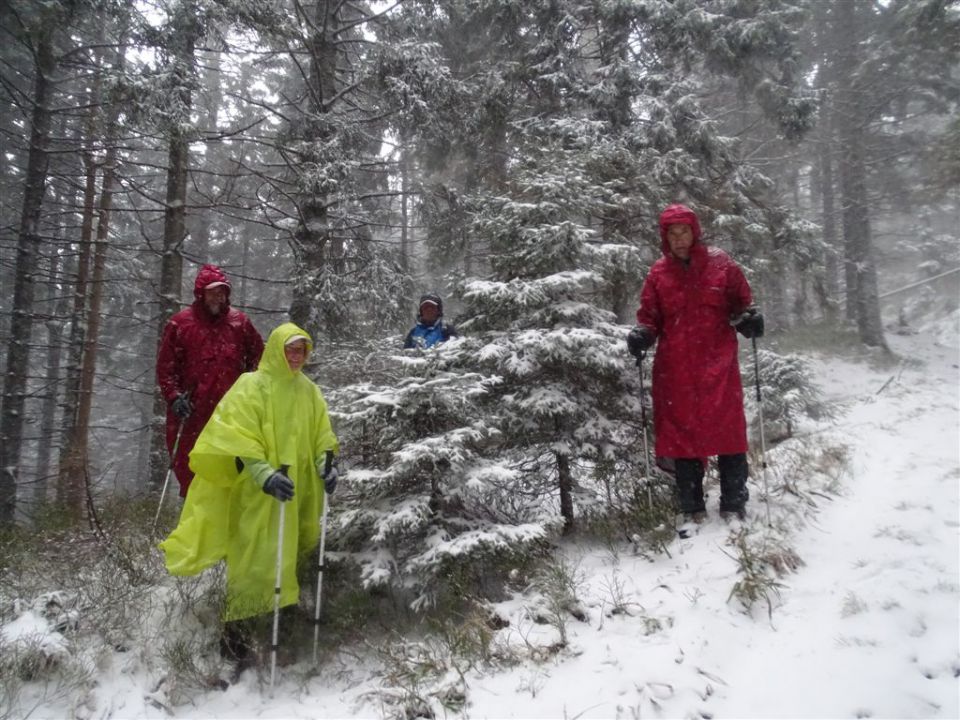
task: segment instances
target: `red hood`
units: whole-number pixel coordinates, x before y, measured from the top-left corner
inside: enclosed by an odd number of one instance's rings
[[[659,225],[662,251],[665,255],[670,256],[670,250],[667,238],[667,231],[669,226],[675,224],[686,224],[692,227],[694,246],[698,245],[702,234],[698,218],[692,210],[681,204],[672,204],[665,208],[659,219]]]
[[[196,301],[202,301],[204,288],[211,283],[220,282],[226,284],[227,298],[229,303],[230,292],[231,288],[230,283],[226,275],[218,266],[210,264],[206,264],[201,267],[196,277],[194,288],[194,296]]]

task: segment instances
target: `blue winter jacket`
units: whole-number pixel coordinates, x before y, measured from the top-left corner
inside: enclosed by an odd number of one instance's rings
[[[430,348],[449,339],[458,335],[456,329],[451,325],[445,324],[442,318],[438,318],[431,326],[419,321],[408,333],[404,342],[404,349],[417,348]]]

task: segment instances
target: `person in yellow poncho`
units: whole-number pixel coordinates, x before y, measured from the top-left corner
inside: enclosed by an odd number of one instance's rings
[[[225,559],[227,569],[225,618],[227,651],[241,656],[250,650],[237,636],[235,622],[273,611],[281,502],[288,502],[285,513],[280,607],[298,604],[297,562],[317,547],[319,524],[326,493],[333,492],[337,477],[336,464],[324,478],[327,451],[338,452],[338,441],[332,430],[325,399],[317,386],[300,371],[313,347],[309,334],[293,323],[284,323],[271,332],[257,371],[242,374],[220,401],[190,454],[190,466],[196,475],[188,491],[178,525],[161,545],[168,571],[174,575],[195,575]],[[241,652],[229,646],[231,642],[241,645]]]

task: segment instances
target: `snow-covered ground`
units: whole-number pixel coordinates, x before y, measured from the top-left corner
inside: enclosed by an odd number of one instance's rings
[[[530,596],[518,596],[496,608],[511,624],[497,633],[495,642],[514,649],[524,662],[495,670],[469,669],[419,686],[424,696],[451,687],[465,687],[466,703],[460,714],[470,718],[960,718],[960,375],[956,316],[915,336],[890,336],[891,347],[906,361],[889,369],[822,356],[813,360],[817,381],[838,412],[832,419],[801,428],[790,457],[801,457],[803,447],[849,447],[847,470],[830,478],[840,465],[822,465],[819,485],[804,485],[771,501],[773,524],[787,532],[787,544],[804,564],[780,578],[779,594],[771,590],[772,613],[762,599],[748,613],[731,591],[738,578],[737,529],[716,518],[716,492],[707,501],[712,517],[693,538],[671,541],[669,553],[645,557],[629,547],[569,545],[561,549],[585,619],[569,616],[552,624],[534,623]],[[383,673],[369,663],[339,657],[317,674],[300,665],[282,669],[272,697],[254,671],[226,690],[196,691],[189,702],[168,706],[158,677],[129,651],[101,670],[98,688],[81,704],[41,705],[31,717],[137,718],[286,718],[381,717],[391,714]],[[751,513],[743,537],[755,552],[765,551],[775,534],[767,530],[759,473],[755,472]],[[771,453],[770,475],[789,474],[788,456]],[[559,638],[560,624],[568,637],[566,648],[549,648]]]

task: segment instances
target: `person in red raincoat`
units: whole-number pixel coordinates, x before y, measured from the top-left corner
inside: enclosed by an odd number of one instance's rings
[[[188,463],[189,453],[218,402],[241,374],[256,369],[264,348],[263,340],[247,316],[229,305],[231,284],[224,272],[217,266],[206,264],[198,272],[194,286],[194,303],[171,317],[164,329],[157,360],[157,380],[162,394],[167,403],[166,439],[168,451],[172,454],[181,422],[183,427],[176,454],[173,458],[173,469],[180,485],[180,496],[185,497],[193,475]]]
[[[639,359],[657,342],[652,374],[652,389],[656,457],[673,460],[680,511],[698,523],[706,517],[702,481],[707,458],[717,456],[721,487],[720,511],[725,517],[734,514],[743,519],[748,495],[747,437],[738,356],[737,331],[749,338],[763,335],[763,316],[752,307],[752,292],[741,268],[722,250],[701,244],[701,228],[696,214],[684,205],[668,205],[659,218],[663,256],[654,263],[641,289],[641,303],[637,313],[637,325],[627,337],[629,351]]]

